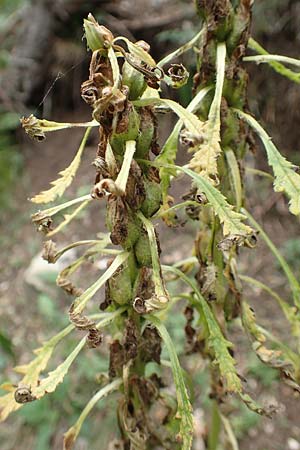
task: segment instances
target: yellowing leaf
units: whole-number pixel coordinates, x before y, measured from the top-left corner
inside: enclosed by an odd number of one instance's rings
[[[87,416],[96,404],[99,401],[106,396],[120,387],[122,383],[122,379],[117,379],[112,382],[101,389],[93,396],[84,409],[76,422],[64,435],[64,450],[71,450],[80,432],[82,425],[85,420]]]
[[[193,420],[192,408],[187,390],[185,385],[181,367],[178,358],[174,344],[167,330],[161,321],[155,316],[150,315],[146,317],[154,324],[162,338],[167,348],[170,358],[172,371],[175,384],[178,407],[176,416],[180,421],[180,432],[178,438],[182,440],[181,449],[184,450],[190,450],[192,446],[194,425]]]
[[[217,49],[216,72],[217,70],[215,94],[209,112],[208,119],[203,128],[203,142],[196,145],[193,156],[188,166],[201,176],[202,176],[214,184],[218,184],[218,180],[217,159],[221,152],[220,141],[220,128],[221,124],[220,113],[221,102],[225,71],[226,47],[225,43],[219,43]]]
[[[31,199],[32,202],[40,204],[41,203],[48,203],[54,201],[58,197],[62,196],[66,189],[70,186],[77,171],[81,161],[81,157],[86,144],[87,140],[92,128],[90,126],[86,131],[82,140],[79,148],[75,157],[69,166],[65,169],[58,173],[62,176],[56,180],[50,183],[54,186],[48,190],[42,192]]]
[[[70,325],[42,345],[43,346],[34,351],[37,356],[28,364],[16,367],[15,370],[19,373],[24,374],[24,376],[20,383],[26,385],[33,386],[37,384],[40,374],[46,367],[56,345],[68,334],[74,329],[74,325]],[[22,405],[16,402],[14,398],[14,392],[10,392],[0,398],[0,421],[4,421],[10,413],[19,409]]]
[[[267,331],[256,323],[255,313],[245,300],[242,303],[242,323],[248,335],[253,342],[252,347],[259,359],[265,364],[280,371],[283,379],[285,381],[300,393],[300,386],[297,384],[300,380],[300,368],[299,355],[286,345],[272,336],[272,334]],[[273,348],[269,349],[265,344],[267,339],[266,338],[270,340]]]
[[[290,305],[274,291],[271,288],[260,281],[248,276],[239,274],[241,280],[267,292],[270,295],[276,300],[286,318],[289,322],[291,326],[291,330],[293,335],[298,338],[300,337],[300,316],[297,308]]]
[[[269,164],[272,166],[275,178],[274,183],[274,190],[277,192],[285,192],[289,199],[289,208],[291,213],[295,215],[300,215],[300,175],[294,171],[295,166],[284,157],[280,153],[272,141],[270,137],[255,119],[251,116],[239,110],[235,110],[238,115],[243,119],[256,131],[263,143],[267,154]]]
[[[91,201],[92,199],[90,195],[85,195],[59,205],[40,211],[39,211],[31,216],[32,220],[34,223],[38,223],[42,220],[53,216],[59,212],[78,203],[80,203],[86,201],[86,200]]]
[[[84,347],[86,341],[86,337],[84,337],[75,348],[62,364],[61,364],[53,371],[49,372],[47,377],[41,380],[38,386],[33,387],[32,390],[33,395],[38,399],[42,397],[47,393],[53,392],[56,388],[58,384],[62,382],[70,367],[82,348]]]
[[[47,237],[51,237],[59,232],[73,220],[92,200],[90,197],[89,199],[82,202],[72,213],[64,215],[64,220],[55,228],[47,233]]]

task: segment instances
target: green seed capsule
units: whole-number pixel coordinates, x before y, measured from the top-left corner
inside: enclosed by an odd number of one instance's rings
[[[110,143],[114,153],[120,155],[124,155],[125,145],[126,141],[132,140],[136,140],[138,136],[139,131],[140,121],[139,115],[133,106],[128,102],[126,109],[121,113],[115,130],[112,135],[110,139]]]
[[[137,261],[140,266],[152,267],[152,263],[151,252],[149,241],[147,234],[147,233],[143,232],[140,236],[136,243],[134,247],[135,255]]]
[[[129,63],[125,61],[122,70],[122,84],[128,86],[129,90],[129,100],[135,100],[141,96],[147,87],[147,83],[145,82],[143,74],[132,67]]]
[[[146,197],[144,201],[141,206],[141,210],[144,215],[148,218],[150,217],[158,211],[162,202],[162,194],[160,184],[154,181],[150,181],[149,179],[145,178],[144,181],[145,193]]]
[[[108,281],[109,295],[110,299],[120,305],[128,304],[132,299],[133,286],[131,279],[131,272],[129,266],[127,262],[125,262]]]
[[[139,108],[139,114],[141,118],[141,123],[137,140],[135,158],[144,158],[149,152],[153,139],[155,136],[155,128],[154,117],[151,109],[147,108]]]
[[[88,19],[84,19],[84,25],[85,35],[87,42],[89,48],[93,51],[107,49],[112,42],[114,37],[110,31],[105,26],[100,26],[93,16],[89,13]]]

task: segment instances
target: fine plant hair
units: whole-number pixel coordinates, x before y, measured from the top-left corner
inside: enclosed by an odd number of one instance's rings
[[[291,214],[300,215],[300,177],[295,166],[280,153],[265,130],[247,110],[248,61],[264,62],[293,82],[299,82],[299,75],[284,64],[299,65],[299,61],[268,54],[250,35],[251,0],[219,2],[196,2],[197,13],[202,27],[193,39],[158,62],[150,55],[150,46],[144,41],[133,42],[122,36],[116,37],[90,14],[84,22],[85,35],[91,56],[89,78],[81,85],[81,97],[92,109],[91,121],[84,123],[59,123],[31,116],[20,119],[25,132],[33,139],[43,142],[48,132],[75,127],[85,128],[81,144],[72,162],[47,189],[30,200],[39,205],[53,202],[63,195],[74,179],[92,127],[99,129],[99,141],[94,161],[95,181],[90,194],[36,212],[31,218],[38,230],[45,235],[43,258],[52,264],[71,249],[78,247],[81,255],[59,273],[57,283],[72,299],[69,311],[70,324],[36,350],[34,360],[14,369],[23,376],[18,386],[6,383],[7,394],[0,397],[1,420],[27,403],[51,394],[64,379],[80,352],[94,351],[98,346],[109,345],[109,369],[98,390],[87,403],[77,421],[64,435],[64,449],[71,449],[87,416],[97,402],[113,392],[118,392],[115,408],[120,433],[118,439],[110,444],[110,449],[191,449],[195,429],[193,379],[181,366],[176,347],[164,322],[180,305],[184,305],[186,355],[194,355],[195,369],[190,369],[194,376],[206,367],[210,375],[211,417],[207,419],[207,449],[214,450],[222,440],[225,448],[238,448],[230,420],[230,403],[235,396],[256,414],[271,416],[275,411],[274,405],[259,405],[240,374],[227,328],[233,322],[238,323],[261,361],[279,371],[281,378],[292,390],[299,391],[300,373],[299,345],[300,341],[300,285],[288,264],[262,228],[246,209],[243,176],[246,164],[245,156],[254,145],[254,134],[261,140],[272,175],[274,190],[286,194]],[[289,282],[292,302],[287,301],[265,284],[241,272],[238,262],[239,248],[254,253],[257,239],[262,239],[278,261]],[[294,341],[291,346],[279,340],[257,322],[255,314],[243,294],[243,284],[260,288],[276,301],[289,324]],[[160,218],[169,228],[183,225],[178,213],[183,215],[185,221],[197,221],[197,231],[190,258],[162,266],[159,236],[155,227]],[[52,238],[81,213],[85,213],[92,202],[106,203],[105,221],[107,232],[58,248]],[[188,70],[178,61],[183,53],[195,50],[197,69],[193,81],[193,99],[187,107],[161,95],[162,84],[177,89],[186,84],[189,78]],[[109,255],[107,269],[84,291],[76,273],[83,263]],[[48,374],[47,365],[58,344],[75,329],[79,329],[83,336],[66,359]],[[161,113],[177,114],[177,121],[161,149],[158,143],[157,121]],[[171,182],[179,177],[191,180],[189,191],[182,194],[182,202],[176,203],[169,193]],[[189,160],[185,166],[175,165],[180,144],[188,152]],[[102,287],[106,295],[98,310],[94,297]],[[68,214],[57,224],[56,216],[68,208]],[[172,374],[172,378],[162,377],[160,365]],[[261,55],[245,57],[247,48]],[[163,359],[161,355],[163,347],[169,358]],[[104,334],[110,336],[109,344],[102,339]],[[147,370],[151,362],[152,371]]]

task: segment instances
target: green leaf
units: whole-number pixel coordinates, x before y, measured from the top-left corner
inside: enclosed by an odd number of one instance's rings
[[[238,394],[240,398],[244,401],[248,408],[260,414],[268,414],[268,411],[260,407],[248,394],[244,393],[241,381],[235,366],[236,362],[229,352],[229,348],[232,348],[232,343],[225,339],[213,312],[204,298],[201,294],[197,286],[195,281],[186,276],[183,272],[176,268],[171,266],[164,266],[163,264],[162,268],[164,271],[168,271],[176,275],[191,287],[197,299],[190,296],[190,300],[198,311],[201,317],[204,317],[209,335],[208,340],[208,344],[213,352],[215,360],[214,362],[218,365],[221,376],[225,382],[227,391]]]
[[[190,176],[195,182],[195,183],[200,190],[205,193],[208,201],[214,210],[220,221],[223,226],[223,233],[225,236],[229,234],[234,235],[246,236],[251,234],[254,231],[248,226],[241,221],[246,219],[245,215],[233,210],[233,206],[229,204],[223,194],[208,181],[206,179],[195,173],[191,170],[184,167],[174,166],[178,170],[183,172]]]
[[[275,178],[274,183],[274,190],[277,192],[285,192],[289,199],[289,207],[291,214],[300,215],[300,175],[294,171],[296,167],[283,156],[280,153],[271,140],[271,139],[265,131],[253,117],[239,110],[234,109],[238,116],[243,119],[256,131],[263,143],[266,151],[267,152],[268,162],[273,169]]]
[[[156,161],[139,160],[145,164],[151,165],[159,168],[163,167],[185,173],[193,179],[198,189],[206,195],[208,201],[214,210],[220,221],[223,225],[223,233],[226,237],[227,234],[246,237],[254,232],[249,226],[241,222],[247,218],[244,214],[234,211],[233,206],[229,204],[223,194],[208,181],[188,168],[169,164],[156,163]]]
[[[192,447],[193,434],[194,426],[193,421],[192,408],[184,381],[183,375],[174,344],[166,328],[160,320],[155,316],[150,315],[146,317],[156,326],[167,348],[170,358],[172,371],[175,384],[178,406],[176,417],[180,419],[180,438],[182,442],[181,450],[190,450]]]
[[[166,308],[170,300],[169,294],[164,285],[161,274],[161,268],[158,249],[157,240],[154,227],[151,221],[144,217],[144,216],[141,212],[137,212],[137,216],[142,222],[147,231],[149,242],[151,255],[152,267],[153,272],[152,275],[152,279],[154,286],[155,295],[149,299],[145,299],[145,307],[148,313],[156,309],[160,310]]]
[[[217,160],[221,152],[220,141],[221,141],[220,132],[221,123],[220,112],[222,95],[225,73],[226,47],[225,43],[219,43],[217,47],[216,68],[216,81],[215,94],[209,112],[208,119],[203,128],[203,142],[197,144],[193,150],[194,154],[189,164],[190,168],[214,184],[219,184],[218,175]]]
[[[114,93],[118,87],[120,82],[120,72],[118,63],[116,55],[112,47],[110,47],[108,51],[108,56],[112,69],[113,79],[114,83],[112,91]]]
[[[130,254],[127,252],[123,252],[118,254],[112,263],[102,276],[93,284],[80,296],[75,300],[74,305],[72,312],[74,315],[79,314],[82,312],[87,303],[104,284],[126,260]]]
[[[216,364],[218,364],[221,376],[226,381],[226,387],[229,392],[242,393],[242,384],[235,367],[236,362],[229,352],[229,348],[233,345],[227,340],[226,340],[222,333],[219,325],[212,311],[204,298],[199,291],[195,282],[189,278],[177,268],[169,266],[162,266],[162,269],[173,273],[179,277],[192,288],[197,298],[193,303],[205,320],[209,334],[208,341],[209,346],[213,350]]]
[[[50,183],[54,186],[50,189],[42,192],[31,199],[32,202],[40,204],[41,203],[48,203],[54,201],[57,197],[61,197],[72,182],[74,178],[79,167],[81,161],[81,157],[86,144],[87,140],[92,128],[88,127],[84,135],[78,150],[75,157],[69,166],[65,169],[58,173],[62,176],[56,180]]]
[[[122,383],[122,379],[117,379],[112,382],[101,389],[93,396],[84,409],[76,422],[64,435],[64,450],[71,450],[80,432],[83,423],[90,412],[97,403],[103,398],[120,387]]]
[[[297,73],[287,68],[277,60],[277,61],[272,58],[264,61],[269,64],[276,72],[285,77],[299,84],[300,82],[300,73]],[[269,55],[267,51],[258,43],[252,38],[250,38],[248,42],[248,47],[260,54],[263,55]]]
[[[238,211],[239,211],[242,205],[243,192],[242,189],[242,184],[239,167],[234,152],[230,149],[226,149],[225,154],[232,182],[234,193],[235,191],[236,205]]]

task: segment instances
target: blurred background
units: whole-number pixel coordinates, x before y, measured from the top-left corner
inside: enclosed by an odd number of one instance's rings
[[[1,270],[0,289],[0,384],[8,379],[19,380],[11,368],[31,360],[33,350],[68,323],[67,310],[71,300],[54,285],[59,267],[48,266],[40,257],[42,238],[30,223],[30,215],[37,209],[27,199],[48,186],[71,161],[78,147],[82,134],[80,130],[53,133],[41,144],[31,141],[20,129],[19,118],[30,114],[57,121],[90,121],[90,110],[80,97],[80,85],[88,76],[89,56],[83,36],[82,21],[90,12],[116,35],[123,35],[134,41],[143,39],[151,44],[151,52],[156,61],[191,38],[201,27],[192,1],[154,0],[0,0],[0,266]],[[67,378],[55,393],[25,406],[0,427],[0,450],[42,450],[62,448],[62,435],[74,422],[97,387],[95,375],[107,369],[107,356],[104,348],[93,352],[84,352],[73,366]],[[259,402],[279,401],[280,411],[273,420],[264,419],[250,412],[233,399],[231,419],[241,450],[300,450],[299,399],[286,387],[279,383],[277,372],[264,366],[250,350],[249,344],[239,330],[233,327],[232,336],[238,350],[239,372],[247,378],[249,386]],[[281,77],[266,65],[257,66],[247,62],[249,70],[249,107],[267,130],[282,153],[295,163],[300,165],[300,86]],[[248,207],[286,257],[298,277],[300,270],[300,251],[299,220],[289,214],[286,201],[281,194],[274,193],[269,180],[251,175],[246,177]],[[252,36],[270,52],[300,58],[300,2],[296,0],[255,0],[253,10]],[[113,409],[104,401],[93,412],[84,425],[75,448],[79,450],[105,449],[117,431]],[[245,272],[264,281],[288,300],[289,293],[283,276],[266,247],[260,242],[255,254],[242,252],[241,263]],[[276,304],[262,292],[246,291],[246,296],[254,307],[259,321],[277,336],[289,342],[290,338]],[[88,216],[82,217],[55,241],[62,245],[81,238],[87,239],[104,230],[103,210],[96,201]],[[65,199],[87,194],[94,180],[94,171],[91,167],[97,143],[97,132],[90,137],[80,170]],[[197,224],[183,229],[180,250],[174,248],[175,231],[162,228],[165,261],[170,262],[189,254]],[[205,418],[208,396],[205,374],[198,374],[195,384],[203,399],[196,409],[197,417]],[[184,316],[176,315],[167,324],[182,353]],[[264,153],[258,144],[256,154],[248,156],[248,166],[268,171]],[[73,348],[76,336],[67,339],[55,354],[53,367]],[[176,92],[176,98],[185,106],[190,100],[191,79],[188,85]],[[181,59],[189,69],[192,77],[196,70],[194,54],[189,53]],[[94,280],[100,267],[97,263],[86,268],[85,283]],[[174,118],[167,117],[162,128],[171,129]],[[201,428],[194,448],[201,450]]]

